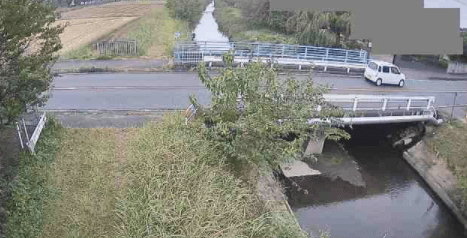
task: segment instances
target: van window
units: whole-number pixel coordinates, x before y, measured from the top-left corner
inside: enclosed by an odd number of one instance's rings
[[[399,72],[398,68],[394,67],[391,67],[391,72],[395,74],[400,74],[400,70]]]
[[[387,66],[383,66],[383,73],[389,73],[389,67]]]
[[[369,68],[373,70],[377,70],[378,66],[373,62],[370,62],[368,66],[369,66]]]

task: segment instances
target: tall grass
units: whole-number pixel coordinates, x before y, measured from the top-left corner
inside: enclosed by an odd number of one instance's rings
[[[191,34],[190,23],[186,21],[178,20],[169,17],[168,11],[164,11],[164,15],[163,42],[162,41],[164,52],[166,57],[172,57],[173,53],[173,47],[175,43],[175,37],[174,39],[175,32],[180,32],[180,36],[178,41],[191,41]]]
[[[433,152],[439,154],[440,157],[447,161],[448,165],[456,176],[458,181],[458,186],[459,190],[457,193],[462,204],[464,212],[467,214],[467,147],[465,146],[467,142],[467,124],[457,120],[455,120],[444,125],[437,130],[434,137],[429,138],[427,141],[428,148]]]
[[[156,44],[160,44],[162,41],[162,34],[161,34],[163,27],[163,13],[163,9],[153,9],[150,15],[140,18],[142,19],[137,20],[137,24],[136,29],[128,32],[128,38],[138,40],[139,44],[139,55],[146,55],[148,50],[151,45]]]
[[[133,39],[137,39],[139,43],[139,52],[140,56],[155,56],[154,54],[158,54],[157,56],[168,57],[172,57],[172,50],[175,40],[174,36],[176,31],[181,33],[179,40],[188,40],[191,35],[189,24],[187,21],[178,20],[170,17],[167,8],[161,8],[159,9],[153,9],[151,15],[142,18],[137,21],[137,27],[132,31],[128,32],[128,38]]]
[[[117,225],[119,237],[188,237],[192,238],[201,237],[305,237],[297,228],[289,213],[275,213],[267,210],[254,191],[242,186],[241,181],[225,170],[222,156],[214,149],[215,145],[204,139],[204,135],[195,127],[190,128],[184,125],[184,118],[179,115],[173,114],[165,117],[162,123],[149,125],[140,131],[140,139],[131,145],[127,165],[122,171],[128,179],[128,187],[125,196],[118,198],[117,211],[121,220]]]
[[[90,45],[85,45],[75,49],[71,50],[65,53],[63,56],[64,59],[79,59],[81,60],[94,59],[99,57],[98,52]]]
[[[60,196],[59,190],[55,189],[55,154],[59,150],[62,130],[61,126],[55,122],[54,118],[50,118],[41,134],[40,138],[36,146],[36,157],[27,152],[21,152],[19,156],[18,167],[9,169],[13,170],[17,169],[17,179],[11,180],[2,180],[2,188],[6,188],[9,199],[7,205],[7,210],[8,218],[7,229],[8,237],[37,237],[41,235],[44,224],[53,219],[53,216],[44,211],[51,207],[51,203]]]

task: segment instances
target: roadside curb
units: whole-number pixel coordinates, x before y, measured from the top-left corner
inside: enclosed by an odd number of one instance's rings
[[[53,74],[72,74],[109,73],[145,73],[168,72],[195,72],[197,69],[189,68],[106,68],[88,67],[86,68],[81,68],[61,69],[53,70]],[[327,76],[346,76],[352,78],[361,78],[363,74],[351,73],[331,72],[313,71],[314,76],[326,75]],[[288,73],[292,73],[298,76],[309,76],[309,71],[291,70],[286,71],[278,71],[278,75],[287,75]],[[214,68],[216,69],[211,69],[211,71],[217,71],[221,68]]]
[[[100,73],[142,73],[163,72],[169,72],[173,71],[172,69],[168,68],[113,68],[105,67],[107,68],[89,67],[82,67],[80,68],[59,69],[53,70],[54,75],[55,74],[79,74]]]

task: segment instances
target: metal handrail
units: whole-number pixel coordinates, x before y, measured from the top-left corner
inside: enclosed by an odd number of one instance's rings
[[[331,48],[303,45],[295,45],[279,44],[263,43],[241,42],[177,42],[174,48],[174,54],[176,61],[183,62],[198,62],[202,60],[201,58],[197,57],[190,59],[182,58],[181,54],[195,53],[199,51],[203,56],[221,54],[229,50],[233,49],[236,56],[240,55],[242,57],[254,56],[255,57],[300,59],[305,60],[310,60],[328,62],[330,61],[335,62],[361,64],[367,64],[368,60],[368,53],[364,50],[351,50],[336,48]],[[236,48],[240,44],[240,49]]]

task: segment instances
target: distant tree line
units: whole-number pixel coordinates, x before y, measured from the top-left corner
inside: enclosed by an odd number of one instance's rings
[[[216,11],[223,11],[221,8],[230,8],[230,10],[224,12],[228,14],[232,12],[232,16],[222,16],[218,17],[218,12],[216,13],[220,30],[229,36],[234,32],[238,32],[243,24],[244,28],[266,27],[272,30],[288,35],[293,35],[297,40],[297,44],[306,44],[326,46],[352,48],[357,47],[356,42],[349,39],[351,31],[351,22],[350,24],[351,13],[347,11],[318,11],[310,9],[301,9],[293,11],[270,11],[270,0],[216,0]],[[235,10],[231,8],[239,9],[242,15],[237,17],[235,22],[233,14]],[[224,18],[224,22],[220,21],[218,18]],[[236,28],[234,31],[228,28]]]

